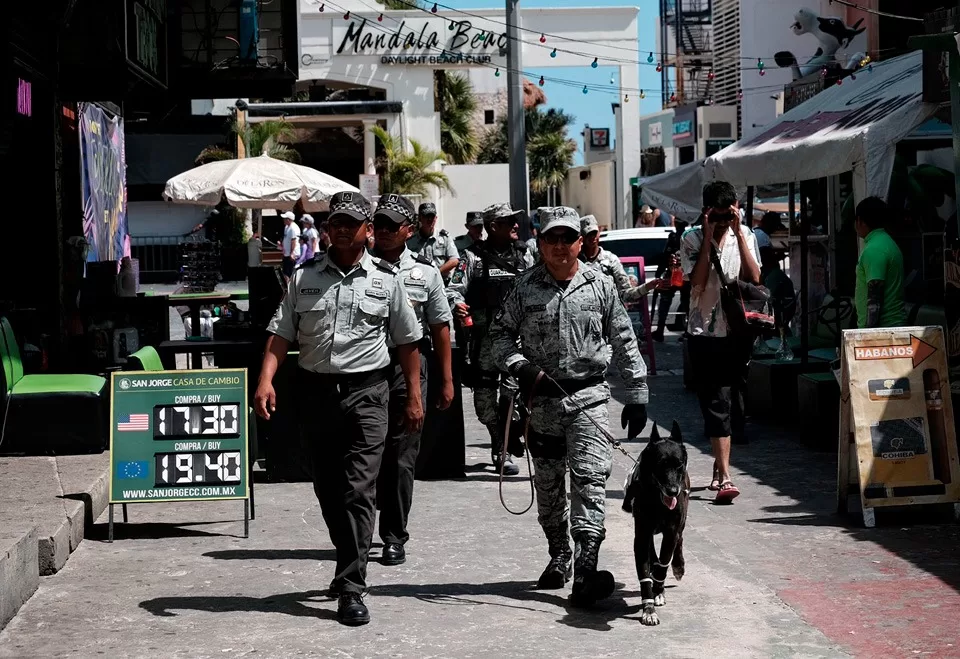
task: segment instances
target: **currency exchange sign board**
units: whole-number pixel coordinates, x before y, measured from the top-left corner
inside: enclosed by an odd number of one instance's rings
[[[248,438],[247,369],[208,369],[204,370],[114,372],[111,379],[110,460],[110,503],[128,503],[244,499],[248,498]]]

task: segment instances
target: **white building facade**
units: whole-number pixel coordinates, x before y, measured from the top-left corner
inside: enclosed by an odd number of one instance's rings
[[[506,109],[506,54],[509,44],[503,11],[475,10],[470,12],[372,11],[373,4],[358,0],[341,0],[334,6],[313,0],[301,0],[301,81],[322,80],[382,89],[387,101],[402,103],[402,112],[384,117],[387,130],[404,140],[415,139],[429,149],[440,150],[440,109],[435,98],[434,71],[438,68],[465,70],[478,94],[478,115],[475,125],[492,127]],[[637,9],[593,7],[587,8],[521,10],[522,67],[525,72],[559,66],[590,66],[595,59],[603,66],[619,66],[617,78],[633,89],[638,83],[637,47]],[[614,202],[617,226],[631,226],[630,179],[640,175],[639,103],[625,103],[614,116],[617,147],[614,154],[617,184]],[[499,185],[489,186],[500,174],[481,177],[487,184],[483,194],[490,203],[509,199],[507,178]],[[451,229],[460,229],[459,205],[437,194],[435,199],[444,222],[445,206],[458,207],[457,215],[447,220]],[[365,130],[365,173],[375,173],[373,137]],[[365,127],[379,120],[373,117],[364,120]],[[541,43],[539,35],[552,35]],[[474,191],[457,190],[458,196]]]

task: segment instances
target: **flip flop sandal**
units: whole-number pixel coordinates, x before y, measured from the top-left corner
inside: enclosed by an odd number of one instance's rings
[[[734,499],[740,495],[739,490],[729,479],[722,482],[716,496],[715,503],[727,504],[732,503]]]

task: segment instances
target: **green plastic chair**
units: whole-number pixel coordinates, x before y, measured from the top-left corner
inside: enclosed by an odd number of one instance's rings
[[[124,370],[138,371],[160,371],[164,370],[162,362],[155,348],[151,346],[145,346],[128,356],[128,368]]]
[[[34,455],[102,452],[107,444],[109,402],[105,378],[84,374],[24,374],[18,343],[9,319],[0,317],[0,360],[2,364],[4,380],[4,416],[2,420],[3,453],[25,453]]]
[[[105,379],[99,376],[83,374],[24,374],[19,348],[11,324],[5,316],[0,321],[4,344],[4,372],[9,394],[16,396],[39,394],[75,393],[82,394],[99,395],[105,385]]]

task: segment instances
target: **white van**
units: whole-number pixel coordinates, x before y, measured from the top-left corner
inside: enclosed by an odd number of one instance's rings
[[[675,232],[675,227],[649,227],[606,231],[600,233],[600,246],[621,258],[628,257],[644,257],[646,281],[652,280],[662,259],[669,235]]]

